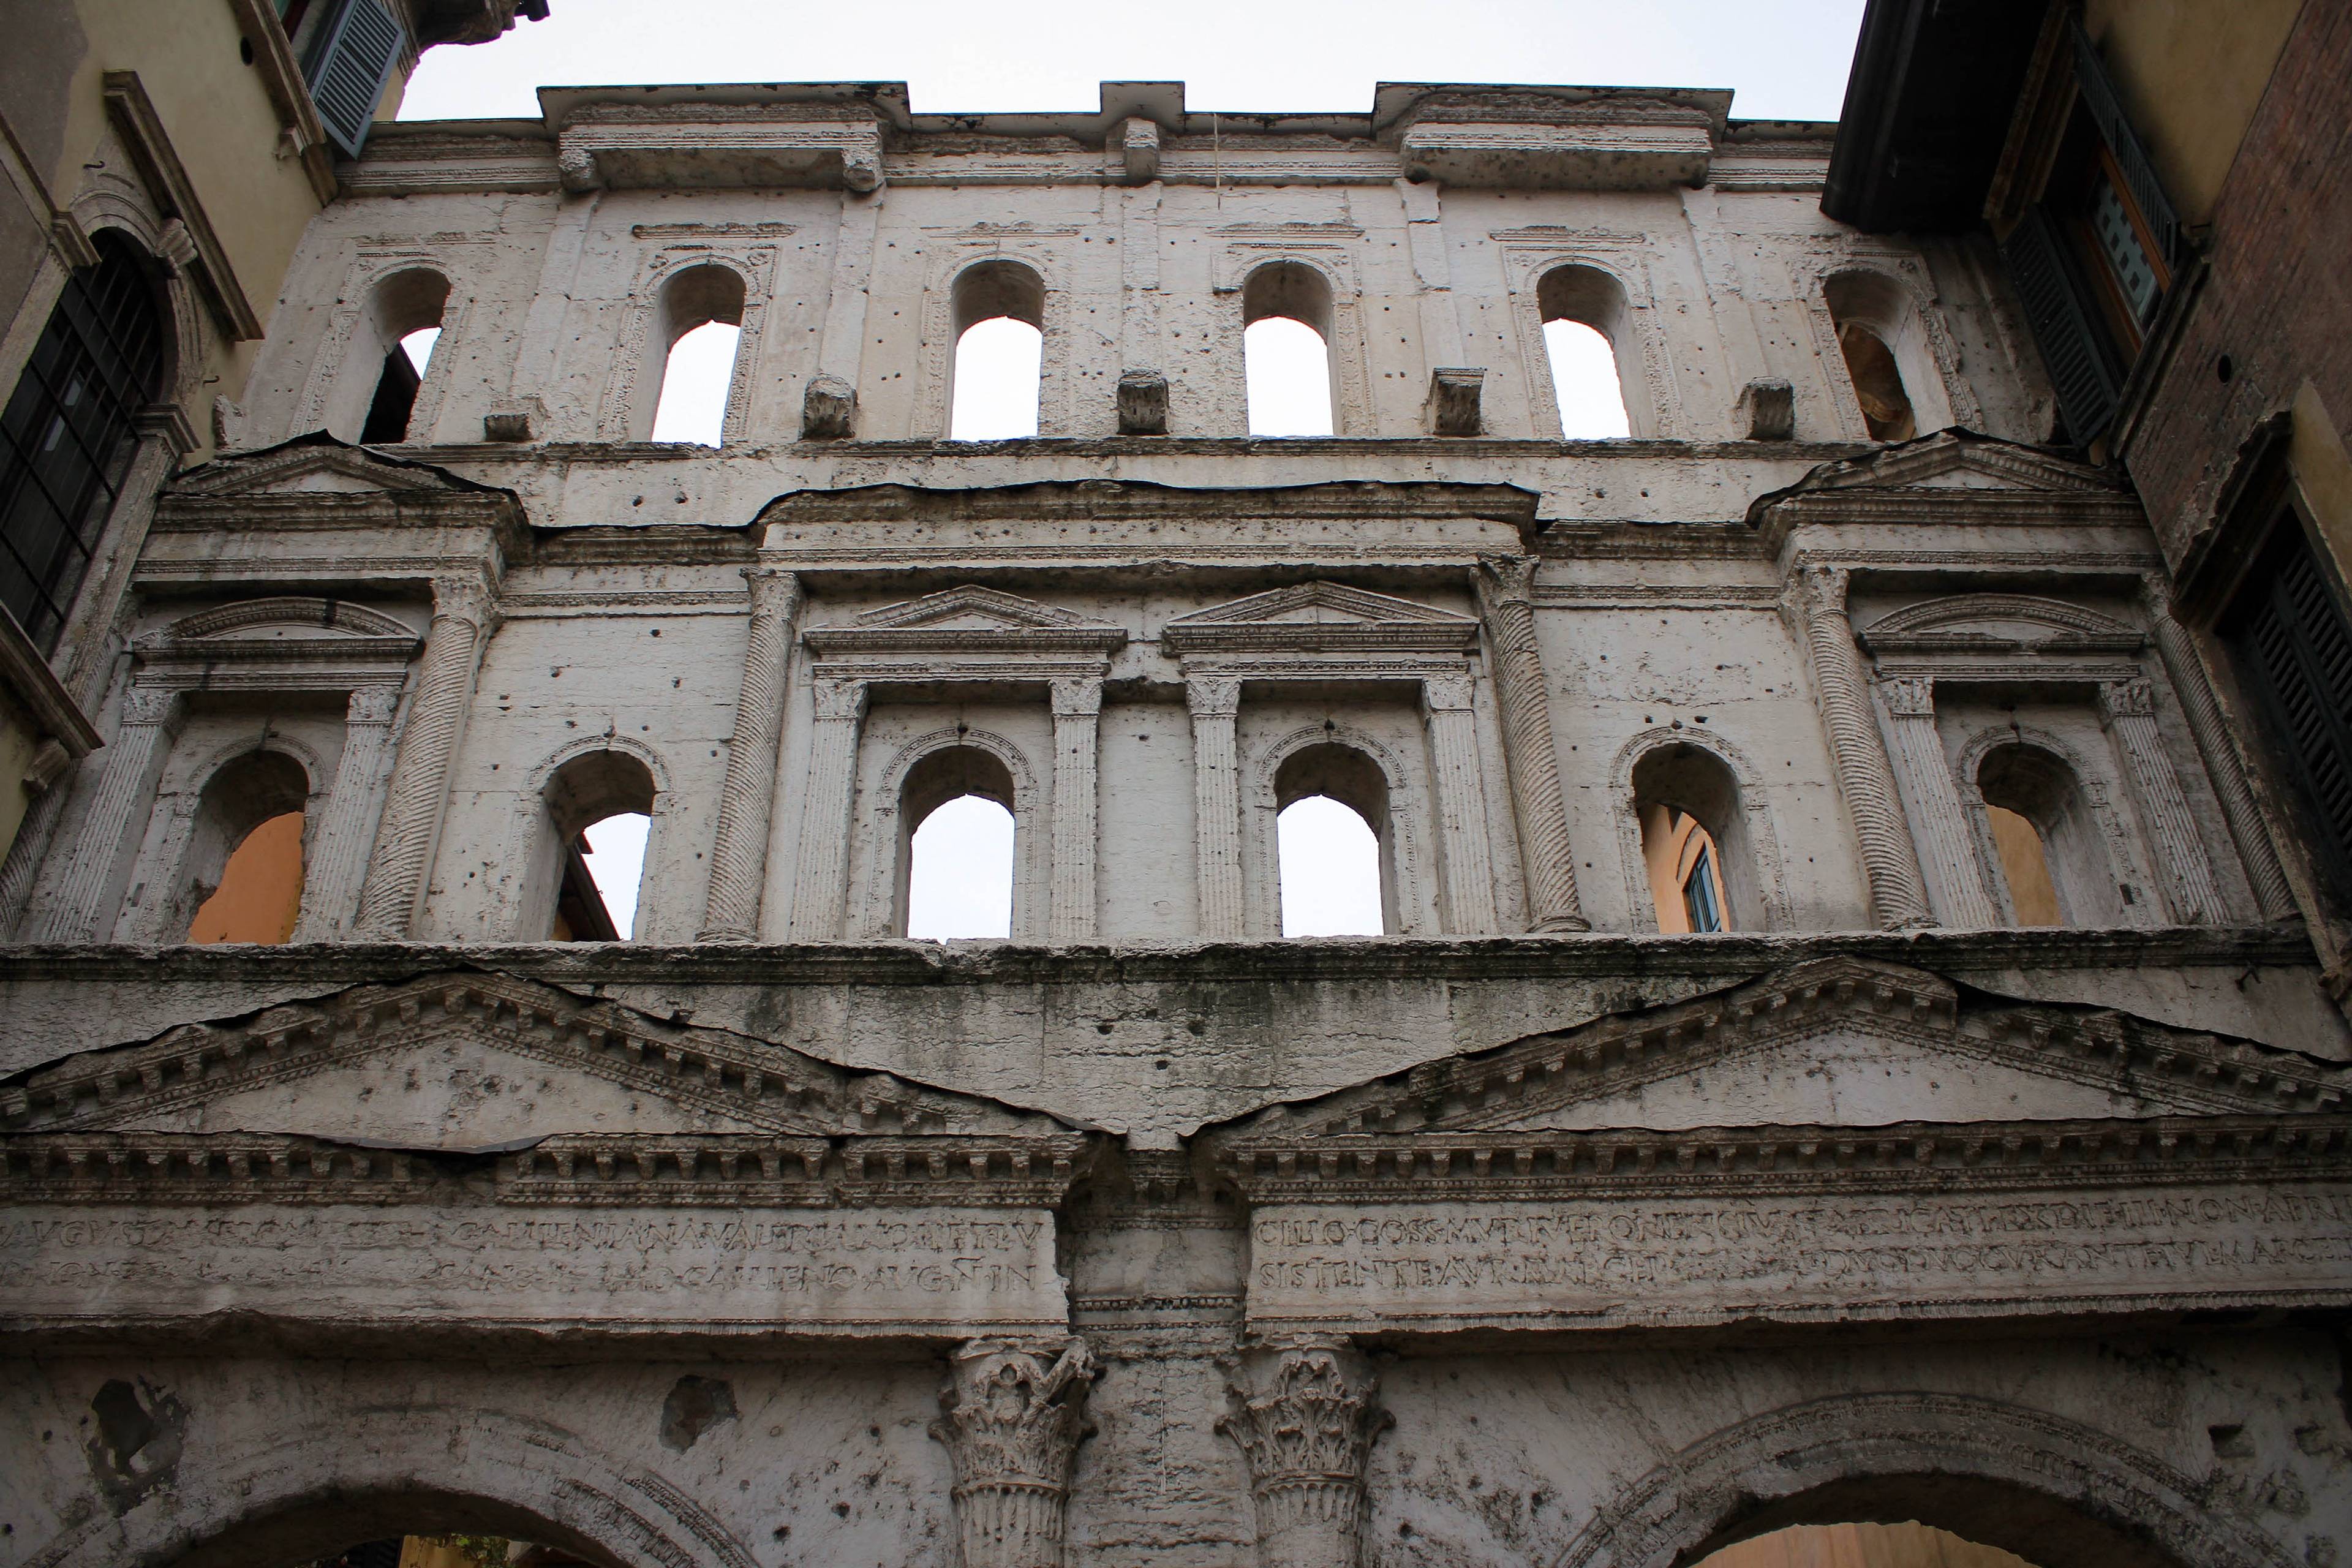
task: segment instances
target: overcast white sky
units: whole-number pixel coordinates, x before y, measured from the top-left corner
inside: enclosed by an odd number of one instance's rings
[[[1864,0],[1355,0],[1348,5],[1257,0],[1246,5],[1111,5],[1103,0],[1046,0],[988,5],[967,0],[898,0],[883,5],[782,3],[772,0],[551,0],[551,15],[486,47],[431,49],[408,88],[402,119],[536,115],[536,86],[760,80],[906,80],[917,112],[1094,110],[1099,80],[1184,80],[1192,110],[1367,111],[1378,80],[1605,84],[1730,88],[1737,117],[1835,119],[1841,104]]]

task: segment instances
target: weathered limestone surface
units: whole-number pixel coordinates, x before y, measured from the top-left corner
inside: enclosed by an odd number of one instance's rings
[[[1108,85],[1099,114],[934,118],[877,85],[549,91],[544,123],[381,126],[305,240],[221,456],[173,481],[122,574],[121,653],[96,706],[109,743],[59,779],[7,868],[0,1008],[0,1568],[268,1567],[409,1531],[510,1534],[616,1568],[1508,1565],[1672,1568],[1739,1530],[1839,1518],[1924,1519],[2038,1563],[2336,1568],[2352,1493],[2338,1322],[2352,1302],[2352,1031],[2323,981],[2136,503],[2112,475],[2038,449],[2051,400],[1996,284],[1959,247],[1851,234],[1817,209],[1829,128],[1737,122],[1711,91],[1383,87],[1371,112],[1211,125],[1169,84]],[[1010,938],[940,945],[904,941],[912,829],[961,792],[998,797],[1015,823]],[[1383,935],[1283,941],[1277,813],[1302,792],[1346,796],[1379,837]],[[305,887],[289,946],[179,943],[261,807],[303,813]],[[1036,438],[948,442],[955,338],[981,308],[1035,315],[1045,342]],[[1249,437],[1241,334],[1270,293],[1326,337],[1337,436]],[[420,270],[450,287],[408,441],[356,446],[382,290]],[[614,813],[650,818],[633,942],[551,942],[566,848]],[[1912,312],[1894,353],[1923,438],[1864,441],[1828,285],[1860,270]],[[646,440],[675,331],[716,312],[741,327],[719,445]],[[1632,436],[1562,442],[1543,325],[1567,313],[1611,339]],[[1727,931],[1663,936],[1643,827],[1682,813],[1704,828]],[[2062,923],[2021,930],[1994,806],[2041,843]]]

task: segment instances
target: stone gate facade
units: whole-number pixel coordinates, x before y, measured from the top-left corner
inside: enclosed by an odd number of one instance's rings
[[[0,1562],[46,1568],[289,1562],[404,1529],[510,1532],[615,1567],[1448,1564],[1669,1568],[1738,1535],[1807,1520],[1923,1518],[2043,1563],[2334,1565],[2352,1513],[2342,1313],[2352,1293],[2352,1049],[2131,491],[2048,450],[2049,388],[1989,250],[1854,234],[1818,211],[1831,126],[1736,121],[1717,92],[1385,87],[1364,116],[1209,118],[1152,84],[1108,86],[1097,115],[918,116],[887,87],[551,90],[542,121],[382,125],[309,234],[247,386],[216,406],[222,454],[164,492],[106,637],[105,736],[0,869],[16,945],[2,950]],[[1017,824],[1013,941],[939,947],[903,941],[908,834],[927,758],[984,755]],[[1388,936],[1282,941],[1272,828],[1286,763],[1319,746],[1376,780]],[[217,876],[259,755],[304,816],[304,891],[290,946],[184,946],[193,899]],[[644,896],[634,942],[551,943],[556,873],[573,805],[651,783]],[[1318,301],[1338,433],[1282,442],[1247,437],[1241,336],[1266,268]],[[953,345],[981,287],[1044,333],[1039,437],[946,441]],[[741,328],[721,446],[649,441],[664,349],[698,317]],[[1726,932],[1663,936],[1640,824],[1650,806],[1697,818],[1719,855]],[[1618,358],[1631,437],[1559,440],[1542,327],[1561,314],[1602,331]],[[2032,790],[2063,925],[2024,928],[1994,827],[1995,779]],[[385,349],[427,313],[443,331],[399,442],[360,442]],[[1925,436],[1874,443],[1846,356],[1851,331],[1879,343]]]

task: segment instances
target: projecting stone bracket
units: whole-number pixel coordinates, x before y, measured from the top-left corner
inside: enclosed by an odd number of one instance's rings
[[[1481,396],[1485,372],[1482,367],[1451,367],[1433,369],[1425,408],[1426,422],[1431,433],[1443,437],[1475,437],[1482,431]]]
[[[535,395],[499,400],[484,416],[484,439],[488,442],[511,443],[527,443],[544,436],[548,424],[548,413],[542,400]]]
[[[1130,370],[1124,373],[1118,384],[1117,395],[1119,435],[1166,435],[1170,385],[1164,374],[1154,370]]]
[[[1784,380],[1759,380],[1748,383],[1738,402],[1737,416],[1744,439],[1761,441],[1783,441],[1794,438],[1793,390],[1791,384]]]
[[[845,380],[836,375],[821,374],[808,383],[804,395],[801,433],[803,439],[829,439],[847,437],[852,432],[856,402],[856,389]]]

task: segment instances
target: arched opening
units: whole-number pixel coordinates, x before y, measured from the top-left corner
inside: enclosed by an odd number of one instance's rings
[[[427,363],[439,336],[452,289],[446,278],[430,269],[411,268],[384,279],[373,289],[365,316],[367,328],[354,352],[377,368],[374,386],[358,437],[363,444],[394,444],[412,439],[412,419]]]
[[[718,447],[722,444],[746,295],[742,278],[728,267],[704,263],[674,274],[662,288],[656,326],[664,363],[648,433],[653,441]]]
[[[184,937],[190,943],[247,942],[275,944],[289,942],[299,917],[304,882],[303,836],[310,782],[300,763],[279,752],[249,752],[221,766],[202,792],[181,877],[182,891],[173,915],[185,917]]]
[[[170,344],[158,290],[145,258],[116,232],[105,229],[95,237],[100,264],[72,272],[0,416],[0,600],[43,654],[52,652],[110,513],[138,441],[133,417],[161,396]]]
[[[1329,349],[1334,316],[1333,295],[1328,280],[1317,268],[1299,262],[1277,261],[1259,267],[1248,276],[1242,291],[1245,384],[1249,432],[1253,437],[1292,437],[1333,436],[1339,426]]]
[[[1835,274],[1824,281],[1823,292],[1854,395],[1871,440],[1902,441],[1953,423],[1937,361],[1912,299],[1900,283],[1875,271],[1855,270]]]
[[[642,870],[656,795],[656,779],[643,760],[622,751],[601,751],[575,757],[560,767],[542,792],[542,810],[530,872],[534,897],[523,931],[526,937],[565,942],[633,941],[638,930]]]
[[[2003,1479],[1941,1472],[1853,1476],[1769,1502],[1750,1502],[1749,1510],[1681,1556],[1695,1568],[2184,1568],[2181,1561],[2152,1541],[2144,1521],[2111,1516],[2116,1498],[2097,1495],[2069,1500]]]
[[[1977,782],[1986,810],[1988,834],[2013,924],[2092,926],[2122,924],[2126,893],[2114,874],[2099,827],[2071,767],[2047,751],[2024,743],[2010,743],[1989,750],[1978,766]]]
[[[1788,1526],[1724,1546],[1701,1560],[1694,1568],[2038,1568],[2015,1553],[1913,1521],[1890,1523],[1857,1522]]]
[[[899,847],[898,931],[911,939],[937,941],[1009,938],[1013,928],[1016,837],[1014,782],[1003,760],[978,746],[946,747],[922,757],[908,772],[901,789],[899,818],[905,837]]]
[[[1571,440],[1621,438],[1633,434],[1630,407],[1623,392],[1626,377],[1635,366],[1625,352],[1635,342],[1628,299],[1621,283],[1608,273],[1589,266],[1567,265],[1549,269],[1538,282],[1538,299],[1562,438]]]
[[[574,1531],[500,1501],[432,1493],[388,1492],[336,1499],[332,1504],[312,1504],[253,1520],[184,1553],[173,1568],[620,1568],[622,1559]]]
[[[1286,758],[1276,774],[1276,858],[1283,936],[1382,935],[1399,929],[1390,841],[1389,784],[1378,763],[1360,751],[1333,742],[1306,747]]]
[[[1014,261],[992,260],[971,266],[956,278],[951,295],[955,337],[950,358],[951,406],[949,438],[962,441],[1026,438],[1038,435],[1045,302],[1044,281],[1034,269]]]
[[[1756,879],[1754,852],[1737,779],[1724,760],[1699,745],[1675,742],[1653,747],[1637,761],[1632,774],[1633,807],[1639,825],[1643,857],[1659,931],[1671,934],[1762,929],[1766,924],[1763,898]]]

